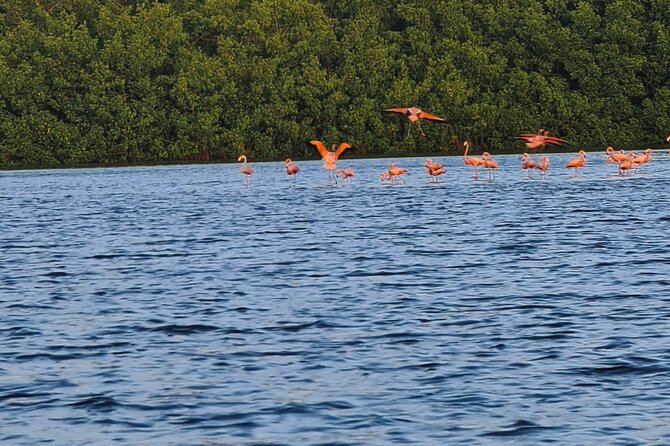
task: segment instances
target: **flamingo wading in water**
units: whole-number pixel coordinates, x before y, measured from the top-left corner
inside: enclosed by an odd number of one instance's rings
[[[546,170],[548,170],[549,166],[549,158],[545,156],[542,156],[540,160],[536,167],[540,172],[540,176],[542,180],[543,179],[545,178]]]
[[[521,165],[521,169],[526,170],[527,170],[529,178],[533,179],[532,175],[531,174],[532,169],[537,168],[537,163],[533,160],[530,157],[527,153],[523,153],[521,157],[522,162]]]
[[[404,185],[405,181],[401,176],[409,172],[408,169],[403,168],[399,167],[393,161],[390,165],[388,170],[380,174],[380,178],[382,182],[387,181],[391,182],[391,183],[395,184],[400,180]]]
[[[352,147],[346,143],[342,143],[338,146],[337,150],[332,151],[328,151],[328,150],[321,141],[313,140],[309,142],[315,146],[318,151],[322,157],[322,161],[324,161],[323,168],[329,171],[329,180],[332,178],[337,186],[337,179],[333,173],[336,167],[337,162],[339,157],[346,149]],[[332,147],[334,149],[335,144],[333,144]]]
[[[284,163],[285,165],[286,171],[288,176],[293,176],[294,180],[293,182],[293,186],[297,185],[296,184],[297,178],[297,174],[300,170],[299,166],[293,163],[291,159],[286,159]]]
[[[355,177],[355,172],[349,167],[347,167],[342,169],[338,169],[335,173],[335,177],[343,179],[343,180],[349,184],[351,184],[351,178]]]
[[[446,121],[446,119],[427,113],[416,107],[411,107],[407,108],[390,108],[383,111],[388,112],[398,113],[403,115],[407,115],[409,121],[409,125],[407,135],[408,138],[410,133],[412,123],[416,122],[422,136],[426,136],[422,129],[420,124],[420,120],[425,119],[442,122]]]
[[[473,179],[476,180],[478,179],[477,166],[483,166],[483,162],[482,158],[478,157],[469,157],[467,156],[469,148],[469,142],[465,141],[463,144],[465,148],[465,151],[463,157],[464,163],[473,167],[474,173]]]
[[[432,159],[425,159],[425,169],[427,173],[431,176],[431,182],[437,183],[439,175],[446,173],[446,169],[444,168],[442,164],[432,161]]]
[[[488,181],[493,182],[495,178],[495,170],[499,168],[498,162],[492,158],[489,152],[483,152],[481,158],[483,162],[482,168],[488,169]]]
[[[584,150],[580,150],[578,153],[578,157],[570,160],[566,163],[565,168],[574,168],[574,177],[577,177],[578,173],[578,169],[586,166],[586,154]]]
[[[241,155],[237,161],[242,163],[239,170],[245,177],[244,187],[251,187],[251,177],[254,171],[253,167],[247,164],[247,158],[245,155]]]

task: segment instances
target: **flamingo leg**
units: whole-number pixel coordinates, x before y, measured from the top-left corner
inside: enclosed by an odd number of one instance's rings
[[[417,121],[417,125],[421,133],[421,135],[425,137],[426,136],[421,127],[420,122],[421,121]]]
[[[407,135],[406,137],[409,138],[410,134],[411,126],[412,125],[412,121],[409,121],[409,123]]]

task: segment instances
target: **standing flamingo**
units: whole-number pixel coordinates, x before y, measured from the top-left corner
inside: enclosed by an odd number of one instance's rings
[[[409,172],[407,169],[398,167],[393,161],[389,167],[388,171],[385,173],[387,174],[382,177],[380,174],[380,178],[382,178],[382,181],[387,180],[394,183],[401,180],[404,185],[405,181],[401,176]]]
[[[537,133],[533,134],[527,133],[514,136],[514,139],[518,139],[523,140],[525,144],[528,149],[542,148],[546,146],[547,144],[559,146],[567,142],[560,138],[549,136],[549,131],[544,129],[538,129]]]
[[[483,166],[483,162],[482,158],[476,157],[468,157],[467,155],[469,148],[469,142],[465,140],[464,144],[465,150],[463,157],[464,163],[473,167],[474,171],[474,177],[473,175],[474,180],[478,180],[477,167],[479,166]]]
[[[421,127],[420,122],[421,119],[425,119],[442,122],[447,120],[446,119],[427,113],[416,107],[410,107],[408,108],[390,108],[383,111],[388,112],[399,113],[403,115],[407,115],[409,120],[409,125],[407,135],[409,137],[411,126],[413,122],[417,122],[417,125],[420,131],[422,136],[426,136]]]
[[[437,183],[439,175],[446,173],[446,169],[440,163],[434,162],[430,159],[425,159],[425,169],[428,174],[432,177],[431,182]]]
[[[286,159],[284,163],[285,165],[286,171],[288,176],[293,176],[294,180],[293,182],[293,186],[295,187],[297,179],[297,174],[300,170],[299,166],[293,163],[291,159]]]
[[[333,173],[334,170],[339,157],[346,149],[352,147],[346,143],[342,143],[338,146],[337,150],[332,151],[328,151],[327,149],[321,141],[313,140],[309,142],[315,146],[318,151],[321,155],[324,162],[323,168],[329,171],[329,182],[332,178],[337,186],[337,180]],[[335,145],[333,143],[332,148],[334,149]]]
[[[546,171],[548,170],[549,166],[549,158],[545,156],[541,157],[539,162],[536,167],[540,172],[541,179],[545,178]]]
[[[607,154],[606,162],[609,163],[618,163],[622,161],[627,158],[627,155],[626,155],[624,150],[620,148],[619,152],[614,152],[614,148],[610,146],[609,145],[606,149],[606,156]]]
[[[244,187],[251,187],[251,177],[254,171],[253,167],[247,164],[247,158],[245,155],[241,155],[237,161],[242,163],[239,170],[245,177]]]
[[[651,161],[652,152],[651,148],[647,148],[642,154],[637,155],[633,154],[631,157],[632,161],[636,164],[637,164],[637,168],[635,170],[636,173],[640,171],[642,165],[647,163]]]
[[[619,168],[619,175],[624,176],[628,174],[626,173],[636,167],[636,165],[632,158],[633,157],[627,157],[618,162]]]
[[[493,182],[495,178],[495,170],[499,168],[498,162],[492,158],[489,152],[483,152],[481,158],[483,161],[482,167],[488,170],[488,181]]]
[[[584,150],[580,150],[578,153],[578,157],[573,159],[569,160],[565,166],[565,168],[574,168],[574,177],[577,177],[578,173],[578,168],[586,167],[586,154]]]
[[[351,185],[351,178],[355,176],[355,172],[349,167],[345,167],[347,168],[339,169],[335,172],[335,176],[341,178],[346,182],[347,182]]]
[[[522,162],[521,165],[521,169],[529,171],[528,172],[528,177],[532,179],[531,173],[532,169],[537,168],[537,163],[533,160],[530,157],[527,153],[523,153],[521,157]]]

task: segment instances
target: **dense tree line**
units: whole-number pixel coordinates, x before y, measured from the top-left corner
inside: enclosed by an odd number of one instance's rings
[[[468,138],[479,148],[503,149],[521,145],[509,137],[543,127],[581,147],[601,148],[608,144],[621,146],[661,141],[670,129],[670,2],[664,0],[433,0],[79,0],[0,0],[0,166],[45,166],[202,160],[229,160],[244,152],[254,159],[317,157],[308,140],[349,141],[357,155],[390,155],[459,150],[461,140]],[[382,109],[416,105],[448,120],[445,124],[425,123],[426,139],[415,132],[405,139],[406,122]]]

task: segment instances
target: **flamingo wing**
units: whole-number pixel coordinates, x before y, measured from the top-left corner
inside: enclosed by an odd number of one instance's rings
[[[349,144],[345,143],[341,143],[338,147],[338,148],[335,152],[334,151],[335,155],[336,160],[346,149],[351,147]]]
[[[327,149],[321,141],[316,140],[312,140],[311,142],[310,140],[310,144],[314,145],[322,157],[322,158],[326,156],[329,153]]]
[[[548,136],[549,137],[545,137],[545,143],[555,145],[560,145],[568,142],[560,138]]]
[[[407,114],[409,110],[409,108],[389,108],[391,109],[386,109],[383,111],[388,112],[392,112],[396,113]]]
[[[446,119],[440,117],[421,111],[419,114],[419,118],[422,119],[426,119],[436,121],[446,121]]]

